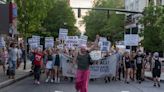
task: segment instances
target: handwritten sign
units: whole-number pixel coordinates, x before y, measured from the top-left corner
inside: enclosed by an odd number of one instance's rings
[[[64,40],[65,38],[68,34],[68,29],[66,29],[60,28],[59,31],[59,40]]]
[[[97,50],[90,52],[90,56],[92,60],[100,60],[102,58],[101,51],[95,51]]]
[[[45,37],[45,48],[53,48],[54,46],[54,37]]]

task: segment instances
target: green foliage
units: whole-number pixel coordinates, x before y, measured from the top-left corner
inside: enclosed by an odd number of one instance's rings
[[[124,15],[120,14],[116,14],[115,12],[110,12],[110,14],[108,18],[107,15],[107,11],[101,11],[91,10],[93,11],[89,11],[88,15],[84,17],[84,23],[86,23],[86,33],[89,37],[90,40],[94,40],[94,39],[97,33],[98,34],[102,36],[108,37],[111,42],[114,42],[119,40],[123,40],[124,26]],[[94,5],[95,8],[123,8],[123,1],[121,0],[98,0]]]
[[[146,51],[154,52],[155,51],[164,51],[163,45],[164,46],[162,42],[164,42],[163,40],[164,40],[163,36],[164,34],[163,35],[164,29],[164,23],[163,25],[164,21],[163,23],[164,20],[162,19],[164,15],[163,16],[164,12],[164,8],[160,6],[153,6],[152,4],[150,5],[148,6],[150,7],[145,8],[144,12],[144,16],[141,20],[141,22],[144,26],[143,35],[144,36],[143,45]]]
[[[70,6],[68,4],[66,0],[59,0],[55,2],[53,7],[47,14],[46,18],[44,19],[43,26],[46,30],[47,32],[51,32],[53,35],[53,36],[57,37],[59,29],[59,28],[63,27],[64,28],[68,28],[70,36],[71,35],[73,35],[76,31],[77,28],[74,26],[76,21],[72,10]]]
[[[67,0],[13,0],[17,3],[18,9],[18,31],[25,36],[25,31],[26,29],[27,36],[35,35],[48,36],[52,36],[52,35],[56,37],[57,35],[57,33],[60,27],[63,27],[63,24],[64,22],[68,24],[66,25],[70,31],[70,35],[71,34],[75,33],[73,32],[78,28],[74,27],[75,21],[75,19],[72,11],[67,2]],[[25,26],[26,24],[26,28]]]

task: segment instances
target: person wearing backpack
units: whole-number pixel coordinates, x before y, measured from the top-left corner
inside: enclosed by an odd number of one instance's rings
[[[157,52],[155,52],[153,56],[152,63],[152,74],[154,82],[154,86],[156,86],[157,83],[158,87],[160,87],[160,83],[161,69],[161,62],[159,60],[159,53]]]

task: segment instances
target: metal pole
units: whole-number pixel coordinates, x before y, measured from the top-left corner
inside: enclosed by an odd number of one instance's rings
[[[25,36],[25,43],[24,41],[25,45],[25,54],[24,67],[24,71],[26,69],[26,65],[27,61],[26,63],[27,59],[27,18],[26,5],[26,0],[23,0],[23,4],[24,16],[24,21],[25,25],[24,23],[25,30],[24,28]]]

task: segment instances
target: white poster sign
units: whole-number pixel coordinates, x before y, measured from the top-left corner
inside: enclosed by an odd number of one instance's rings
[[[0,37],[0,48],[4,48],[6,43],[5,44],[4,37]]]
[[[45,37],[45,48],[53,48],[54,46],[54,37]]]
[[[67,35],[68,35],[68,29],[66,29],[60,28],[59,31],[59,38],[60,40],[64,40]]]
[[[100,60],[102,58],[101,51],[95,51],[97,50],[90,52],[90,55],[91,59],[97,61],[95,60]]]
[[[38,43],[30,43],[29,46],[30,44],[30,48],[34,49],[38,47],[39,46]]]
[[[111,47],[111,43],[108,41],[104,41],[100,42],[101,46],[100,44],[100,49],[102,52],[106,52],[109,51],[110,45]]]
[[[79,46],[84,45],[86,46],[87,44],[88,36],[83,35],[83,36],[80,37],[79,42]]]
[[[139,40],[139,35],[137,34],[126,34],[124,37],[124,44],[130,46],[138,46]]]
[[[100,37],[99,40],[99,42],[106,41],[107,41],[107,38],[105,37]]]
[[[67,36],[65,41],[66,47],[70,48],[78,46],[79,42],[79,40],[78,36]]]

